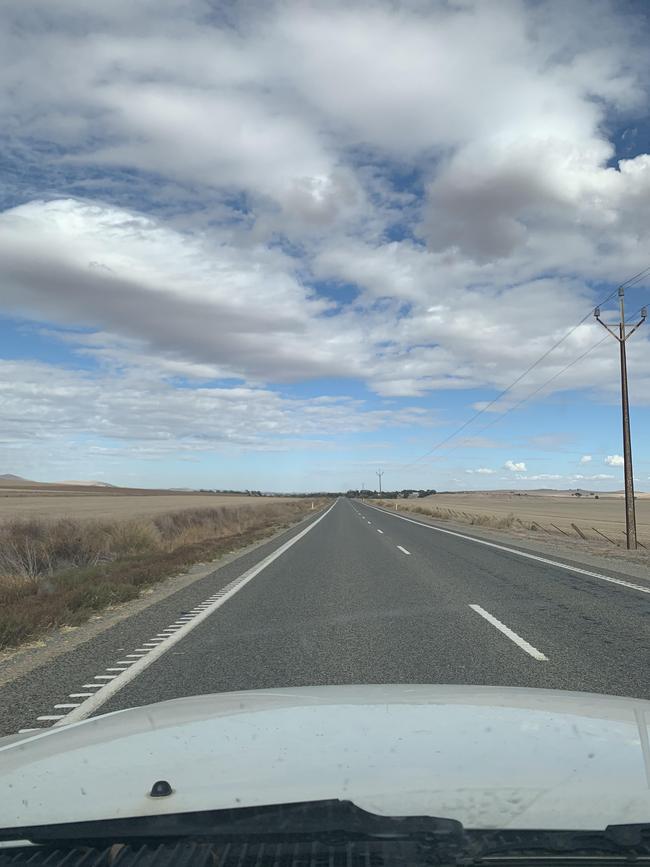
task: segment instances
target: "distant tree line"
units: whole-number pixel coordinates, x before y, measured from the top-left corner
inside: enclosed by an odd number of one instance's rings
[[[250,496],[260,497],[265,495],[261,491],[249,490],[220,489],[199,489],[199,493],[227,494],[231,495]]]
[[[436,489],[405,489],[393,491],[384,491],[380,492],[363,489],[365,490],[348,490],[344,496],[352,498],[400,499],[423,498],[437,493]]]

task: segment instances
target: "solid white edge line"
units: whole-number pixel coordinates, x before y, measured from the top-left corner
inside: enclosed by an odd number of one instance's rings
[[[548,658],[540,651],[480,606],[476,604],[470,604],[469,607],[477,613],[518,646],[525,652],[538,661],[548,661]]]
[[[409,556],[411,552],[406,549],[400,545],[397,545],[396,547],[405,554]]]
[[[55,726],[66,725],[84,720],[93,713],[110,698],[141,673],[212,614],[261,572],[270,565],[322,521],[336,505],[337,500],[323,514],[261,561],[236,579],[236,584],[226,593],[172,635],[163,643],[156,646],[138,660],[128,669],[119,675],[113,677],[100,691],[84,701],[79,706],[62,717],[57,716]],[[96,679],[110,677],[101,674]],[[53,717],[37,718],[40,719],[53,719]]]
[[[457,532],[421,522],[390,511],[373,506],[367,506],[389,516],[398,518],[433,531],[453,536],[482,545],[517,555],[521,557],[564,569],[625,587],[645,593],[650,595],[650,587],[645,587],[634,583],[570,565],[499,544],[480,539]]]

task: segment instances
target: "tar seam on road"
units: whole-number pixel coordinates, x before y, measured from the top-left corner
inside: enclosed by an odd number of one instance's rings
[[[545,655],[500,621],[480,606],[476,604],[470,604],[469,607],[477,613],[518,646],[525,652],[538,661],[549,661]]]
[[[445,529],[418,521],[374,506],[367,506],[389,516],[398,518],[429,530],[453,536],[532,560],[595,578],[647,594],[650,594],[650,587],[646,587],[599,573],[587,570],[502,545],[473,537],[458,532]]]
[[[192,618],[175,621],[169,628],[175,630],[168,633],[168,637],[151,640],[143,644],[144,653],[139,652],[131,667],[123,670],[120,674],[103,674],[94,676],[95,684],[83,684],[83,688],[93,688],[99,690],[65,714],[50,714],[37,717],[37,721],[53,722],[55,726],[72,724],[82,721],[92,714],[108,700],[199,625],[255,577],[303,537],[327,516],[336,503],[305,528],[261,561],[192,609]],[[52,727],[36,729],[40,733],[34,736],[39,738]],[[113,666],[106,671],[116,671]]]

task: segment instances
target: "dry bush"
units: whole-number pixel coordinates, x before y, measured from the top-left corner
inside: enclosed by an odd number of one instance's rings
[[[507,529],[511,528],[515,525],[516,519],[512,513],[505,516],[478,514],[479,515],[473,514],[469,515],[471,525],[482,526],[497,529]]]
[[[259,505],[191,509],[160,515],[150,519],[99,522],[64,519],[54,522],[31,520],[14,522],[0,526],[0,647],[13,646],[55,625],[82,623],[93,611],[136,597],[142,588],[180,571],[193,563],[209,560],[232,547],[234,540],[243,544],[262,538],[277,529],[291,524],[309,511],[311,501],[293,500],[288,502]]]
[[[399,503],[399,508],[417,514],[443,521],[454,520],[460,523],[468,523],[472,525],[488,527],[496,529],[508,529],[514,527],[517,520],[512,513],[505,516],[478,514],[459,513],[443,507],[435,507],[411,504],[407,502]],[[385,500],[381,505],[388,506]]]

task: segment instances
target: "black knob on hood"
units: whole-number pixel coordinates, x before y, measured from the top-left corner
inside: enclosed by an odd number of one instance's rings
[[[173,790],[169,782],[165,780],[159,780],[154,783],[151,789],[150,794],[151,797],[165,797],[171,795]]]

